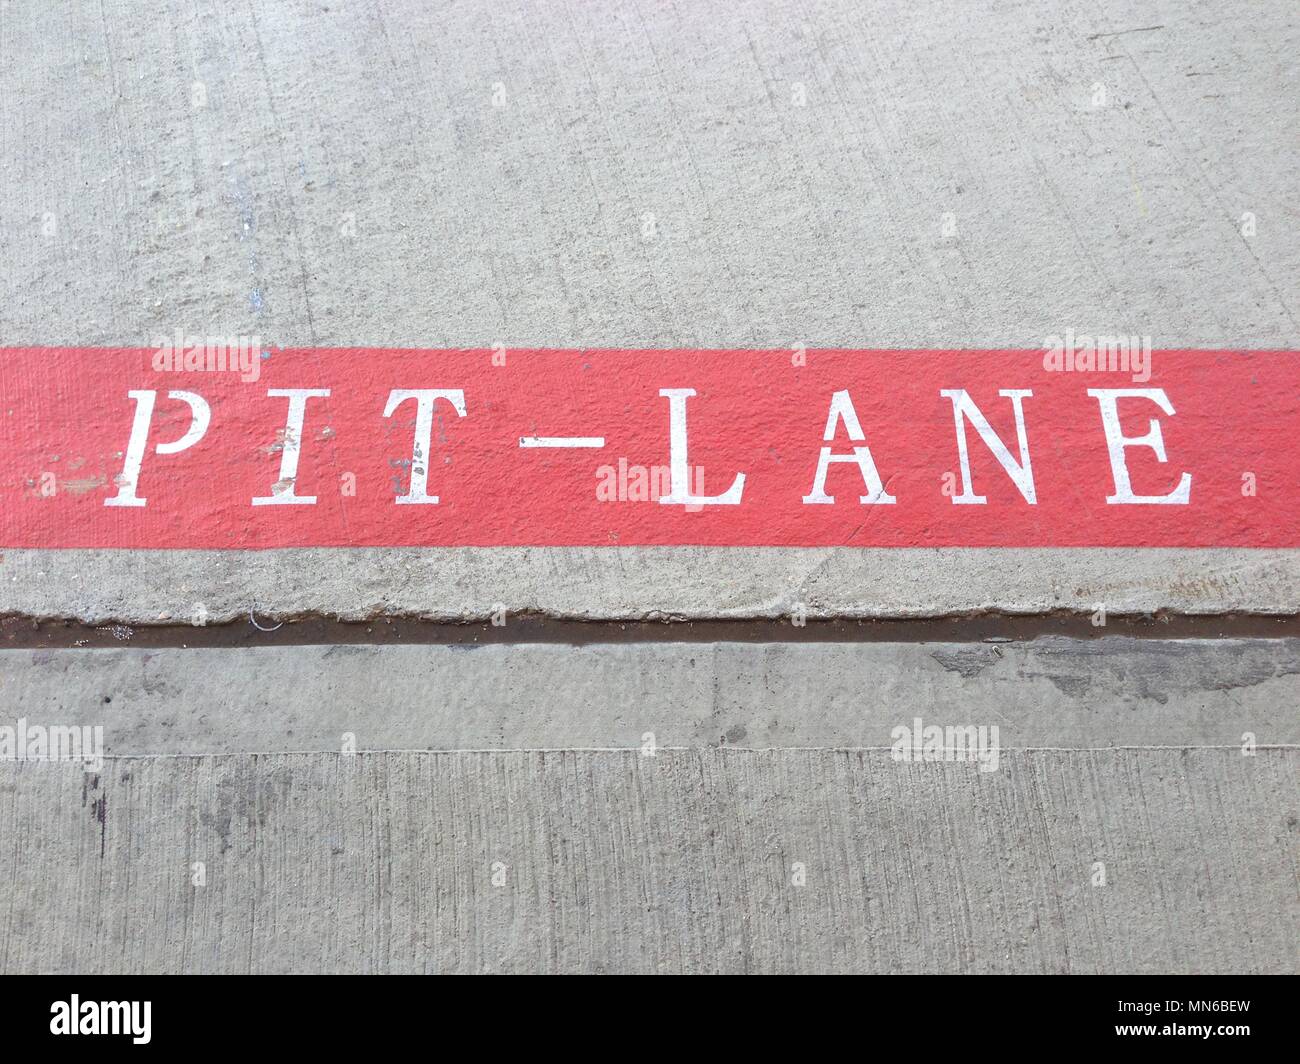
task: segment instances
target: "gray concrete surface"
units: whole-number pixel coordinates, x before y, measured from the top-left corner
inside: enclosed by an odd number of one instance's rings
[[[114,756],[339,751],[346,732],[360,751],[640,748],[648,731],[659,747],[889,748],[891,729],[918,716],[932,723],[998,725],[1002,748],[1225,747],[1236,753],[1248,731],[1259,745],[1300,746],[1300,640],[1158,640],[1041,638],[1028,643],[698,644],[419,646],[313,646],[225,649],[0,650],[0,716],[104,728],[104,752]]]
[[[1254,758],[1203,750],[1046,751],[1008,754],[999,772],[982,774],[959,764],[897,764],[864,751],[692,749],[645,758],[634,752],[535,751],[114,759],[97,779],[64,765],[0,765],[0,813],[8,868],[0,884],[0,966],[6,971],[607,971],[1294,972],[1296,968],[1296,752],[1262,750]],[[1105,863],[1106,886],[1093,886],[1097,862]],[[205,886],[192,885],[196,862],[204,863]]]
[[[1161,345],[1288,347],[1296,344],[1297,208],[1296,15],[1287,1],[853,2],[707,4],[470,2],[435,6],[413,0],[142,3],[108,0],[103,7],[10,0],[2,9],[5,274],[0,327],[8,342],[142,345],[186,322],[290,345],[792,346],[1033,346],[1066,328],[1152,333]],[[655,239],[642,239],[643,213],[656,214]],[[1254,238],[1239,231],[1244,211],[1258,217]],[[955,214],[957,234],[943,238],[943,213]]]
[[[1300,611],[1300,550],[1038,549],[459,548],[277,550],[257,552],[195,551],[5,551],[0,554],[0,614],[134,624],[188,623],[201,605],[209,623],[247,619],[251,610],[264,619],[319,615],[355,621],[389,614],[445,621],[487,620],[496,609],[593,620],[790,617],[800,604],[809,617],[929,617],[990,611],[1025,615],[1061,610],[1129,615],[1169,611],[1200,615],[1247,613],[1290,615]]]
[[[6,713],[31,724],[102,724],[109,756],[98,772],[67,764],[0,763],[0,824],[8,825],[0,890],[0,969],[7,971],[624,971],[1290,972],[1300,968],[1297,900],[1300,656],[1296,641],[1054,641],[1020,644],[543,646],[13,651],[0,653],[0,693]],[[891,727],[921,717],[926,723],[999,725],[1001,754],[994,772],[970,762],[899,762],[890,755]],[[342,753],[343,732],[355,732],[357,754]],[[1243,730],[1259,744],[1243,754]]]

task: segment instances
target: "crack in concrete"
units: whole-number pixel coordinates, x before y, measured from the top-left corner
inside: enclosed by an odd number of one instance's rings
[[[539,643],[585,645],[649,642],[728,643],[816,643],[823,642],[972,643],[970,651],[936,653],[937,662],[968,679],[998,658],[996,645],[1056,637],[1091,641],[1120,635],[1140,640],[1279,639],[1300,637],[1300,615],[1246,614],[1199,615],[1164,613],[1109,616],[1105,625],[1096,626],[1090,613],[1060,610],[1033,614],[981,611],[936,617],[852,618],[808,618],[800,625],[787,618],[687,619],[663,614],[623,620],[587,620],[537,613],[507,614],[503,625],[478,618],[449,621],[394,614],[356,621],[315,613],[263,615],[280,623],[274,630],[248,619],[201,625],[166,623],[126,627],[109,623],[88,624],[72,618],[44,618],[18,614],[0,617],[0,649],[88,648],[125,645],[147,648],[183,648],[354,644],[371,645],[432,644],[471,647],[484,644]]]

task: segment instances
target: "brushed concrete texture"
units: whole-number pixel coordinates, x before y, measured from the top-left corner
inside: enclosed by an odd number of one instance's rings
[[[2,723],[103,725],[108,756],[100,772],[65,764],[0,761],[0,971],[623,971],[1276,972],[1297,970],[1298,655],[1295,641],[1041,640],[1029,644],[520,646],[17,651],[0,652]],[[919,716],[930,725],[998,725],[1002,750],[995,772],[970,763],[897,763],[890,757],[891,727]],[[342,732],[354,732],[359,753],[341,754]],[[1246,730],[1259,744],[1252,757],[1241,752]],[[654,732],[654,757],[640,746]]]
[[[0,651],[0,722],[103,727],[104,752],[113,755],[339,752],[346,733],[361,751],[418,750],[640,748],[649,732],[659,747],[826,748],[889,747],[893,728],[920,716],[927,724],[998,726],[1002,749],[1217,746],[1238,750],[1248,732],[1260,746],[1300,746],[1300,640],[1156,640],[1042,638],[1026,644],[696,644],[420,646],[318,646],[218,649]]]
[[[956,764],[895,764],[884,752],[696,750],[640,754],[574,751],[258,755],[113,759],[98,778],[61,764],[0,764],[0,813],[6,857],[0,884],[0,969],[9,972],[389,972],[1294,972],[1298,967],[1296,751],[1142,750],[1009,753],[995,774]],[[204,863],[206,885],[192,885],[195,862]],[[1094,886],[1095,863],[1105,863],[1106,885]]]
[[[0,327],[6,342],[143,345],[186,324],[294,344],[726,346],[1033,346],[1063,330],[1151,333],[1161,346],[1291,346],[1297,341],[1296,84],[1300,27],[1288,0],[923,2],[678,4],[426,3],[410,0],[363,3],[106,0],[102,7],[9,0],[0,33],[5,255]],[[1244,211],[1258,218],[1253,238],[1239,231]],[[644,213],[655,214],[654,239],[643,237]],[[957,232],[945,239],[943,213],[953,213]]]
[[[145,344],[176,331],[259,335],[270,345],[1035,346],[1062,332],[1150,334],[1155,346],[1300,347],[1294,303],[1300,270],[1296,18],[1289,0],[1150,3],[1130,0],[970,3],[906,0],[715,4],[467,2],[433,6],[413,0],[53,4],[8,0],[0,19],[0,344]],[[286,551],[259,555],[6,555],[0,611],[146,622],[192,593],[222,618],[257,604],[273,613],[400,611],[456,618],[483,615],[493,601],[574,617],[774,615],[802,596],[817,611],[853,615],[1073,608],[1288,611],[1300,608],[1296,561],[1287,555],[1004,552],[939,553],[553,549],[548,551]]]

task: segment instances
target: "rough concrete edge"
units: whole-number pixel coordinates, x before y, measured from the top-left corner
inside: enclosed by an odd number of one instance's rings
[[[275,621],[314,618],[363,623],[391,617],[441,623],[482,623],[503,607],[514,617],[613,622],[786,619],[799,606],[807,618],[859,620],[1090,614],[1101,604],[1114,616],[1300,615],[1300,549],[1242,548],[677,548],[295,548],[266,551],[179,551],[9,550],[0,555],[0,617],[141,625],[185,623],[199,604],[209,624],[246,620],[252,613]]]
[[[310,626],[330,631],[332,643],[351,629],[357,636],[364,627],[387,622],[468,634],[493,624],[493,609],[450,612],[373,608],[368,611],[276,610],[259,606],[255,611],[210,613],[203,624],[187,624],[175,618],[145,619],[103,613],[92,618],[66,613],[0,612],[0,627],[24,625],[46,628],[65,625],[69,631],[99,631],[116,626],[159,633],[238,628],[251,623],[268,633],[282,626]],[[791,611],[787,609],[737,610],[708,613],[666,612],[658,609],[603,613],[542,609],[508,610],[508,623],[516,629],[515,635],[495,642],[588,642],[583,633],[588,626],[632,626],[635,631],[685,632],[698,626],[704,632],[698,640],[727,641],[716,626],[791,624]],[[1045,627],[1031,638],[1074,634],[1049,628],[1082,622],[1092,623],[1093,609],[989,606],[977,609],[907,608],[824,609],[808,607],[800,625],[852,624],[950,622],[954,624],[1041,621]],[[1228,606],[1200,609],[1107,607],[1108,624],[1139,622],[1146,628],[1171,622],[1232,619],[1240,629],[1255,621],[1267,624],[1300,618],[1300,605],[1253,609]],[[1229,631],[1222,638],[1288,639],[1290,632]],[[1200,632],[1183,636],[1156,634],[1157,639],[1194,638],[1201,641],[1219,637]],[[551,638],[541,639],[517,632],[521,626],[546,631]],[[26,644],[0,646],[0,653],[7,649],[30,649]],[[276,628],[260,628],[262,621],[271,622]],[[957,636],[944,641],[967,641]],[[1098,636],[1128,633],[1100,632]]]

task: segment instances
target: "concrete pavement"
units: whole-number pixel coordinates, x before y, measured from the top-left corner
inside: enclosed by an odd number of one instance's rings
[[[1063,331],[1151,335],[1156,347],[1298,348],[1297,21],[1288,2],[819,2],[685,5],[314,0],[73,4],[4,0],[0,19],[0,345],[147,345],[178,330],[257,336],[274,345],[742,347],[1035,347]],[[109,757],[101,771],[30,761],[0,763],[0,971],[611,971],[1296,972],[1298,964],[1295,641],[1101,642],[1082,644],[423,648],[0,652],[0,724],[104,725]],[[594,619],[834,617],[1080,612],[1294,615],[1300,608],[1300,569],[1290,551],[582,549],[205,552],[15,551],[0,543],[0,615],[133,624],[295,616],[485,618],[495,608]],[[1005,728],[999,767],[891,759],[891,728],[914,720]],[[52,390],[78,366],[52,361]]]

